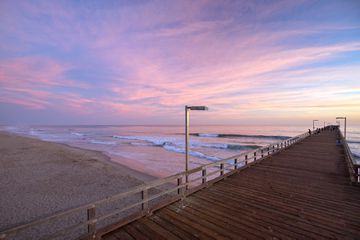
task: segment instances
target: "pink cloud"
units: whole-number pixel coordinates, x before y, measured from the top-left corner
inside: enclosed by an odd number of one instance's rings
[[[23,57],[19,58],[11,59],[4,60],[0,62],[0,83],[6,86],[11,87],[22,87],[28,84],[33,86],[36,85],[42,87],[63,86],[72,87],[87,88],[90,86],[88,84],[80,83],[70,80],[65,77],[65,72],[72,67],[68,64],[60,63],[50,58],[44,57]]]
[[[65,72],[71,67],[67,64],[60,63],[52,59],[45,57],[22,57],[13,59],[3,60],[0,63],[0,91],[3,97],[2,97],[1,101],[20,105],[31,108],[44,108],[50,105],[50,102],[57,97],[56,96],[53,91],[54,87],[75,87],[84,89],[90,87],[86,84],[78,83],[65,77]]]

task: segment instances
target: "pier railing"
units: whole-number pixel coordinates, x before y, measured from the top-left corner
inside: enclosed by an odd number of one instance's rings
[[[306,132],[298,136],[241,154],[214,162],[192,169],[187,172],[182,172],[162,179],[158,179],[133,188],[128,191],[88,204],[67,210],[30,222],[11,228],[0,233],[0,240],[19,239],[30,229],[44,225],[46,230],[55,229],[57,230],[48,235],[34,238],[26,237],[23,239],[69,239],[73,238],[88,239],[99,239],[100,236],[119,227],[151,213],[175,201],[182,200],[182,204],[186,205],[186,196],[194,192],[206,187],[258,162],[273,155],[306,138],[310,135]],[[62,227],[50,227],[48,225],[56,221],[58,223],[68,222],[75,223],[70,226]],[[83,220],[68,220],[72,215],[81,216]],[[70,235],[75,232],[79,233],[83,236]],[[130,202],[123,199],[132,199]],[[37,230],[37,235],[41,230]],[[102,222],[107,224],[99,224]]]
[[[341,143],[342,143],[344,147],[345,157],[347,163],[350,179],[352,184],[356,185],[360,185],[360,164],[357,163],[348,145],[348,144],[341,131],[339,130],[340,137]]]

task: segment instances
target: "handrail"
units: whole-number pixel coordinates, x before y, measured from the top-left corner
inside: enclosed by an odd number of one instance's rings
[[[357,163],[348,145],[348,143],[344,137],[340,129],[339,132],[340,139],[344,147],[345,157],[347,163],[350,179],[352,184],[357,185],[359,185],[360,183],[360,164]]]
[[[175,196],[171,199],[171,202],[185,198],[186,196],[207,186],[223,179],[276,153],[285,149],[309,136],[310,135],[306,132],[297,136],[260,148],[204,165],[192,169],[187,172],[183,172],[164,178],[151,181],[135,187],[126,192],[120,193],[94,202],[70,209],[36,220],[28,222],[0,232],[0,240],[7,240],[7,237],[18,233],[26,229],[50,222],[57,219],[87,210],[87,220],[81,222],[52,234],[51,236],[64,233],[65,230],[77,228],[83,226],[88,228],[88,235],[91,239],[96,237],[96,223],[109,217],[113,216],[137,206],[141,206],[142,211],[141,215],[144,216],[149,213],[158,209],[159,207],[150,208],[148,202],[170,194],[172,192],[177,192]],[[98,206],[105,203],[108,203],[128,197],[141,193],[141,200],[130,205],[116,210],[101,216],[96,216],[95,211]],[[177,184],[170,189],[152,196],[148,196],[148,190],[156,188],[176,180]],[[194,179],[189,179],[187,183],[183,181],[192,174],[198,174],[201,176]],[[209,172],[206,170],[217,167],[216,171]],[[219,176],[212,176],[219,172]],[[200,183],[196,184],[199,180]],[[166,203],[165,201],[162,206]]]

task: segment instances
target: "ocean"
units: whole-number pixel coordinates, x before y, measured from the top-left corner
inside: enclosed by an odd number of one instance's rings
[[[1,126],[0,130],[6,131],[47,141],[55,142],[102,152],[110,157],[112,161],[117,162],[133,169],[158,177],[165,177],[180,172],[184,170],[185,147],[184,140],[184,126],[121,126],[97,125],[95,126]],[[212,126],[201,126],[195,125],[190,127],[190,168],[243,153],[261,147],[298,135],[308,130],[309,126],[222,126],[218,125]],[[360,164],[360,127],[348,127],[347,132],[348,143],[356,159]]]

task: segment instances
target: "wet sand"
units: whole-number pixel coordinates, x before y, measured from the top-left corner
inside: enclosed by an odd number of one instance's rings
[[[46,142],[35,139],[13,135],[0,131],[0,227],[0,231],[19,224],[25,222],[66,209],[95,201],[127,190],[155,178],[136,171],[116,163],[110,162],[109,157],[99,152],[71,147],[62,144]]]

